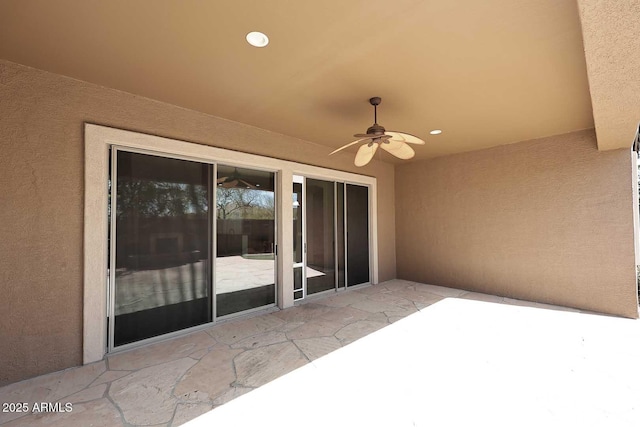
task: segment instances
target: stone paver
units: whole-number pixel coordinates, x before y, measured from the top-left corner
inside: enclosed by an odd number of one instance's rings
[[[345,345],[376,331],[384,327],[384,323],[366,320],[363,320],[347,325],[335,334],[336,338],[338,338],[343,345]]]
[[[297,328],[287,332],[286,336],[291,340],[296,340],[315,337],[323,337],[332,336],[345,325],[341,323],[322,319],[317,319],[317,320],[303,324]]]
[[[333,336],[325,337],[311,338],[296,340],[294,342],[310,361],[312,361],[329,353],[336,350],[342,346],[339,340]]]
[[[255,388],[250,388],[238,386],[235,386],[225,393],[219,397],[213,400],[213,405],[222,405],[254,389]]]
[[[104,360],[96,363],[41,376],[0,388],[0,403],[25,403],[31,410],[36,403],[45,402],[54,403],[66,397],[79,392],[84,389],[96,379],[106,369]],[[30,412],[0,412],[0,425],[12,420],[27,416]],[[44,416],[40,413],[39,417]]]
[[[113,426],[152,425],[177,426],[211,409],[224,404],[274,379],[429,306],[445,298],[464,298],[538,307],[544,305],[401,280],[394,280],[378,285],[343,291],[280,311],[227,321],[198,332],[108,356],[104,361],[34,378],[0,388],[0,402],[28,402],[31,408],[34,402],[72,403],[72,413],[0,413],[0,425],[15,426]]]
[[[199,332],[142,347],[133,351],[128,351],[121,353],[117,353],[108,357],[108,361],[110,370],[135,370],[151,366],[186,357],[193,353],[195,353],[212,346],[217,342],[212,338],[206,332]]]
[[[287,322],[306,322],[318,317],[332,310],[331,308],[318,303],[308,303],[274,313],[273,315]]]
[[[373,301],[385,302],[404,309],[408,309],[415,308],[413,301],[407,299],[394,294],[390,292],[382,292],[380,293],[374,294],[367,297],[368,300]]]
[[[236,379],[235,371],[233,367],[233,358],[243,351],[240,349],[232,349],[226,346],[221,346],[213,349],[209,354],[205,356],[185,374],[175,388],[174,395],[188,399],[192,399],[195,393],[201,392],[207,395],[207,399],[214,399],[228,390],[230,386]]]
[[[123,425],[120,413],[112,403],[106,398],[101,398],[93,401],[73,405],[73,409],[71,412],[61,413],[34,414],[15,420],[5,425],[8,427],[58,427],[81,426],[112,427],[119,427]]]
[[[194,418],[207,412],[213,408],[213,405],[209,403],[179,403],[176,408],[175,413],[171,426],[179,426],[189,421]]]
[[[362,299],[362,294],[354,292],[342,292],[338,294],[318,301],[316,302],[319,304],[324,305],[332,307],[345,307],[350,304],[358,302]]]
[[[421,292],[415,289],[407,288],[396,291],[397,295],[411,301],[415,304],[420,303],[428,306],[441,300],[445,297],[427,292]]]
[[[266,315],[253,317],[236,321],[230,321],[216,326],[209,329],[208,333],[218,341],[225,344],[233,344],[246,338],[265,332],[272,330],[284,323],[284,321],[273,315],[270,314]]]
[[[103,373],[106,369],[104,361],[87,365],[65,371],[63,375],[59,380],[57,386],[51,395],[46,398],[56,401],[84,389]]]
[[[270,331],[265,333],[246,338],[230,346],[233,348],[242,348],[247,349],[263,347],[269,345],[287,341],[287,336],[284,332],[274,331]]]
[[[354,322],[367,318],[371,313],[361,310],[351,307],[342,307],[333,309],[323,314],[320,318],[324,320],[334,321],[343,325],[347,325]]]
[[[131,424],[157,424],[169,422],[173,415],[178,400],[172,394],[172,389],[178,380],[189,369],[197,362],[192,358],[183,358],[177,360],[146,368],[119,379],[112,383],[109,392],[109,396],[120,409],[126,421]]]
[[[107,389],[107,385],[105,383],[90,387],[65,398],[63,402],[76,403],[80,403],[95,400],[104,396]]]
[[[112,371],[107,371],[100,375],[96,380],[91,383],[91,386],[95,386],[100,384],[109,383],[127,375],[131,373],[131,371],[124,371],[114,370]]]
[[[399,306],[387,303],[381,301],[377,301],[367,298],[362,300],[351,305],[354,308],[372,313],[380,313],[385,311],[389,311],[398,310]]]
[[[286,342],[252,350],[248,350],[236,357],[234,361],[236,368],[237,375],[236,384],[246,387],[258,387],[301,366],[305,365],[308,361],[306,358],[294,344],[290,342]]]

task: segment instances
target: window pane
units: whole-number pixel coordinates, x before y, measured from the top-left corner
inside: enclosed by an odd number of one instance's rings
[[[337,183],[337,221],[336,225],[337,231],[337,245],[336,245],[338,254],[337,258],[338,264],[337,263],[338,271],[338,287],[345,287],[345,255],[344,246],[345,240],[344,231],[344,183]]]
[[[217,175],[216,201],[217,215],[217,251],[215,275],[216,279],[216,312],[218,317],[275,303],[275,264],[274,255],[275,233],[275,210],[274,173],[219,165]]]
[[[368,187],[356,185],[347,184],[347,274],[348,278],[347,283],[348,286],[365,283],[369,282],[369,238]]]
[[[306,211],[307,247],[307,295],[335,288],[334,216],[334,183],[332,182],[310,179],[306,179],[306,196],[305,207]]]
[[[294,291],[297,291],[302,290],[303,286],[302,280],[303,282],[302,271],[302,267],[295,267],[294,270]]]
[[[117,346],[187,328],[211,321],[210,263],[210,211],[212,167],[207,164],[121,151],[117,152],[117,175],[115,219],[116,223],[115,296],[115,312],[114,345]]]
[[[301,263],[303,258],[302,238],[303,234],[303,224],[302,215],[303,211],[302,188],[302,183],[293,183],[293,226],[294,242],[293,240],[294,263]]]

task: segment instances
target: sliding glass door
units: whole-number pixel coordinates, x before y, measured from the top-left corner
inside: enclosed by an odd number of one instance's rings
[[[347,242],[346,246],[347,277],[347,286],[370,282],[369,257],[369,204],[368,187],[358,185],[346,184],[346,218]]]
[[[346,284],[346,272],[345,268],[346,264],[345,249],[346,228],[345,227],[345,184],[340,182],[336,184],[337,193],[336,198],[336,261],[338,277],[337,278],[337,288],[344,288]]]
[[[174,158],[163,154],[112,147],[109,204],[110,219],[109,256],[108,346],[110,350],[127,348],[137,343],[211,323],[218,319],[272,306],[276,304],[276,197],[274,172],[189,159]],[[370,282],[369,187],[336,181],[294,176],[292,197],[293,237],[293,255],[294,301],[310,295]]]
[[[293,258],[294,280],[294,300],[299,300],[304,298],[304,273],[303,275],[305,244],[303,235],[304,233],[304,195],[303,188],[304,178],[300,176],[293,176],[293,183],[292,205],[293,211]]]
[[[294,300],[299,300],[312,294],[370,282],[369,229],[369,188],[365,186],[294,176],[293,190],[294,268]]]
[[[112,190],[112,262],[112,333],[110,346],[115,347],[210,322],[212,318],[211,269],[211,245],[207,236],[211,235],[212,213],[212,164],[201,163],[122,151],[117,151],[117,156],[111,160],[116,162],[116,183]]]
[[[218,165],[217,172],[216,205],[217,209],[216,238],[217,243],[215,272],[216,298],[216,314],[220,317],[265,306],[275,303],[275,173]]]
[[[306,241],[307,253],[306,266],[307,294],[312,294],[332,289],[336,287],[335,280],[335,217],[334,207],[335,203],[334,182],[311,179],[306,179],[306,198],[305,202],[306,222]]]
[[[275,304],[275,173],[128,151],[112,148],[110,206],[111,224],[110,231],[109,348],[113,349],[212,322],[217,318]]]

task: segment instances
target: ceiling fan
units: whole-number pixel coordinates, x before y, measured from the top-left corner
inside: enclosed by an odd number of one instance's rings
[[[370,104],[374,106],[374,124],[368,128],[366,134],[355,134],[354,136],[358,139],[333,151],[330,155],[338,152],[355,144],[364,142],[365,144],[360,147],[355,158],[354,164],[359,167],[368,164],[373,157],[379,146],[383,149],[396,157],[403,159],[409,159],[415,156],[415,152],[408,144],[424,145],[426,143],[422,139],[410,134],[394,131],[386,131],[385,128],[377,123],[377,107],[381,102],[381,97],[374,97],[369,100]]]
[[[259,189],[256,185],[251,184],[245,180],[239,177],[237,168],[234,168],[234,170],[229,176],[223,177],[218,178],[216,181],[219,187],[226,188],[238,188],[238,187],[242,188]]]

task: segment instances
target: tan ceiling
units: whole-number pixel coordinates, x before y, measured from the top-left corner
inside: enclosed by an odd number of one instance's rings
[[[327,152],[352,140],[351,134],[364,132],[374,119],[368,97],[382,96],[377,121],[388,129],[414,133],[428,142],[416,150],[418,159],[477,149],[594,127],[578,9],[574,0],[425,0],[221,1],[118,0],[100,1],[72,0],[3,0],[0,4],[0,58],[65,75],[326,145]],[[252,30],[266,32],[272,43],[261,50],[248,45],[243,37]],[[436,138],[427,133],[436,127],[444,133]],[[382,160],[392,159],[386,152]]]

